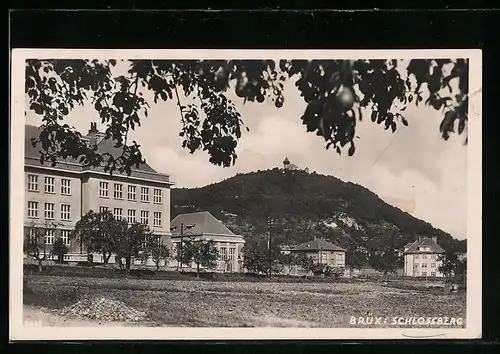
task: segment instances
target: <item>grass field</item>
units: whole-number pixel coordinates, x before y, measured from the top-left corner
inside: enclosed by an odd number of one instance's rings
[[[102,296],[122,301],[129,306],[147,313],[148,325],[158,326],[235,327],[350,327],[349,316],[371,316],[391,318],[395,316],[438,317],[460,317],[465,319],[466,292],[446,293],[437,289],[428,289],[425,282],[397,280],[386,283],[378,281],[348,281],[323,283],[313,282],[248,282],[238,281],[228,282],[201,280],[171,280],[99,278],[91,277],[40,275],[24,275],[24,305],[56,310],[89,296]],[[389,322],[375,327],[396,327]]]

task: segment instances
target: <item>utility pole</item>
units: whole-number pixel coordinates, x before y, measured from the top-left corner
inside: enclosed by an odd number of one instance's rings
[[[183,243],[184,229],[184,225],[182,222],[180,225],[180,242],[179,257],[177,271],[179,271],[179,268],[182,268],[182,261]]]
[[[182,268],[183,245],[183,239],[185,235],[185,229],[190,230],[188,229],[192,229],[195,225],[196,224],[191,224],[185,225],[184,223],[180,223],[180,243],[178,251],[179,258],[178,261],[177,272],[181,268]],[[172,227],[171,230],[172,231],[177,229],[177,227]]]
[[[272,261],[273,263],[272,254],[272,220],[270,216],[268,216],[268,223],[269,241],[269,277],[273,276],[272,275]]]

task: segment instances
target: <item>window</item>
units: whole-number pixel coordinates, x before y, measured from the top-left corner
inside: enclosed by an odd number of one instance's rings
[[[416,253],[414,256],[414,259],[418,259],[419,257],[418,253],[417,255]]]
[[[136,210],[130,209],[128,211],[127,219],[128,223],[132,224],[133,223],[136,221]]]
[[[108,198],[109,196],[109,183],[107,182],[100,182],[99,185],[99,193],[100,197]]]
[[[123,209],[121,208],[114,208],[113,213],[114,218],[117,219],[117,220],[122,218],[123,216]]]
[[[72,220],[71,219],[71,205],[61,204],[61,220],[68,221]]]
[[[28,232],[29,241],[32,243],[38,242],[37,241],[37,233],[35,229],[34,228],[30,228]]]
[[[328,257],[329,256],[325,253],[322,253],[321,259],[322,257],[322,262],[326,262]]]
[[[38,192],[39,190],[38,179],[38,175],[30,175],[32,174],[28,175],[28,191]]]
[[[148,225],[149,223],[149,212],[144,210],[142,210],[141,213],[140,222],[145,225]]]
[[[160,189],[154,189],[153,194],[153,202],[159,204],[163,203],[162,202],[162,190]]]
[[[69,238],[70,240],[70,235],[71,231],[69,230],[62,230],[61,233],[61,238],[63,241],[64,245],[68,246],[70,245]]]
[[[123,199],[123,185],[118,183],[114,183],[114,198],[117,199]]]
[[[426,272],[422,272],[422,276],[425,277],[427,276],[427,273]]]
[[[28,201],[28,218],[38,218],[38,202],[34,201]]]
[[[102,213],[107,211],[110,209],[106,206],[100,206],[99,209],[99,213]]]
[[[427,268],[427,263],[422,263],[422,268]]]
[[[133,186],[129,185],[128,188],[128,200],[131,201],[136,201],[136,186]]]
[[[62,179],[61,182],[61,194],[64,195],[71,195],[71,180],[69,179]]]
[[[54,214],[55,208],[55,204],[53,203],[45,203],[45,207],[44,214],[45,219],[55,219]]]
[[[54,242],[54,230],[52,229],[46,229],[45,232],[45,243],[48,244],[53,244]]]
[[[230,249],[229,247],[229,261],[234,261],[235,259],[235,248],[231,247]]]
[[[425,254],[423,254],[422,257],[423,259],[427,259],[427,255]]]
[[[44,189],[45,193],[55,193],[55,178],[53,177],[45,177],[44,181],[45,181]]]
[[[149,202],[149,188],[145,187],[141,187],[141,202]]]
[[[153,225],[157,227],[161,227],[162,225],[162,213],[160,212],[154,212],[153,217],[154,215],[153,224]]]
[[[227,248],[225,247],[221,247],[219,251],[220,255],[220,259],[223,261],[227,261]]]
[[[415,263],[414,266],[416,268],[420,265],[417,263]]]
[[[431,277],[435,277],[436,275],[436,273],[435,272],[431,272]]]
[[[436,267],[436,263],[431,263],[431,268],[435,268]]]

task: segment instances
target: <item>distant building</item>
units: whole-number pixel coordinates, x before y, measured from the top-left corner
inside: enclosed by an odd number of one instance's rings
[[[45,229],[45,245],[49,250],[60,237],[70,250],[64,260],[71,261],[85,261],[89,258],[85,246],[70,237],[76,223],[90,210],[97,212],[108,210],[116,217],[140,222],[149,226],[152,232],[168,244],[170,237],[170,188],[173,184],[167,175],[159,173],[146,163],[133,168],[130,176],[115,171],[112,176],[101,167],[95,168],[86,167],[78,161],[71,158],[64,160],[58,160],[54,167],[49,161],[42,165],[38,148],[32,146],[31,139],[39,137],[40,132],[37,126],[25,125],[25,134],[24,182],[25,188],[25,216],[24,221],[25,237],[30,237],[36,228]],[[104,133],[98,131],[95,123],[92,123],[89,132],[83,139],[94,145],[99,153],[118,157],[121,152],[110,139],[105,139]],[[92,254],[93,262],[101,262],[103,257],[99,254]],[[47,222],[57,226],[45,228]],[[114,263],[115,257],[110,257],[110,263]]]
[[[215,270],[221,272],[243,272],[243,247],[245,242],[243,236],[237,235],[230,230],[219,220],[207,211],[199,212],[178,215],[170,222],[172,233],[171,240],[174,251],[177,249],[181,241],[181,229],[183,241],[187,239],[198,240],[202,239],[214,241],[219,252],[219,259]],[[197,268],[193,263],[192,268]]]
[[[415,242],[407,244],[404,248],[404,273],[406,276],[419,277],[441,277],[445,276],[437,270],[441,264],[441,262],[438,257],[446,252],[437,244],[437,238],[419,237]]]
[[[295,165],[290,163],[290,161],[286,156],[283,162],[283,166],[284,170],[296,170],[299,168]]]
[[[286,246],[281,249],[282,253],[287,254],[293,254],[295,255],[304,254],[312,259],[316,263],[324,264],[334,268],[345,267],[345,256],[346,250],[321,238],[317,238],[294,247]],[[288,273],[297,275],[303,272],[300,266],[294,265],[289,269]]]

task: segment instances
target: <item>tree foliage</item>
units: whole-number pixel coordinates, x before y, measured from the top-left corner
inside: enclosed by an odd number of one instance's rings
[[[68,252],[68,248],[64,243],[63,239],[62,238],[58,238],[55,242],[52,247],[52,254],[56,255],[58,263],[63,263],[64,259],[64,254],[65,256]]]
[[[148,226],[137,222],[128,225],[126,220],[116,220],[117,224],[120,225],[123,232],[116,233],[114,241],[115,250],[114,251],[118,257],[125,259],[125,264],[126,270],[130,270],[132,259],[140,257],[142,253],[147,252],[147,245],[150,239],[154,237]]]
[[[127,227],[126,223],[120,220],[116,220],[110,211],[104,211],[97,213],[90,209],[76,224],[74,233],[79,241],[86,246],[89,253],[92,252],[101,253],[103,257],[103,263],[107,264],[113,252],[116,253],[117,247],[117,241],[122,237],[121,235],[126,232]]]
[[[50,232],[54,233],[58,226],[58,224],[47,221],[41,224],[37,224],[33,221],[27,229],[27,233],[24,240],[23,247],[25,254],[32,258],[38,265],[38,270],[42,272],[43,262],[50,259],[52,255],[52,247],[47,242],[47,233]]]
[[[167,245],[163,244],[159,237],[149,237],[146,242],[146,246],[143,251],[142,258],[146,260],[150,257],[155,264],[157,272],[160,269],[160,265],[162,261],[166,263],[172,258],[171,249]]]
[[[380,253],[376,253],[370,256],[370,265],[376,270],[382,272],[387,276],[390,273],[395,273],[397,269],[402,267],[402,260],[392,248],[388,248]]]
[[[371,110],[370,120],[394,132],[401,125],[409,125],[403,113],[409,103],[421,104],[426,93],[425,104],[443,112],[440,130],[443,138],[447,139],[458,121],[458,133],[465,132],[468,116],[468,61],[464,59],[412,59],[406,68],[398,68],[402,63],[396,60],[205,60],[132,60],[127,74],[113,78],[112,69],[117,60],[39,60],[31,59],[26,61],[25,91],[28,97],[29,109],[42,117],[40,137],[32,142],[40,146],[40,161],[56,164],[58,159],[73,158],[88,166],[102,166],[111,173],[117,171],[130,174],[132,168],[144,161],[139,144],[128,140],[129,131],[136,129],[147,116],[150,105],[162,101],[172,101],[177,105],[182,123],[180,136],[184,139],[182,145],[192,153],[201,150],[208,152],[210,162],[216,165],[227,167],[235,163],[237,157],[235,149],[242,134],[244,121],[229,95],[232,90],[244,101],[263,103],[270,100],[279,108],[286,102],[283,91],[286,80],[292,80],[308,106],[300,118],[308,132],[313,132],[325,140],[326,148],[331,148],[340,154],[343,148],[348,146],[348,156],[355,154],[356,122],[362,119],[363,109]],[[75,107],[91,101],[100,120],[106,127],[106,137],[112,139],[122,152],[120,156],[101,154],[74,129],[63,121]],[[152,93],[152,103],[145,100],[146,92]],[[458,91],[452,88],[455,78],[458,83]],[[402,77],[399,69],[406,70],[407,78]],[[183,104],[186,97],[195,103]]]
[[[197,274],[199,275],[201,267],[208,269],[212,269],[216,267],[219,256],[214,240],[191,240],[189,239],[184,241],[183,246],[183,263],[187,265],[194,263],[196,264]]]
[[[454,276],[459,277],[465,277],[466,273],[466,258],[460,259],[457,254],[453,250],[449,250],[444,254],[440,255],[438,259],[439,263],[438,270],[440,272],[447,278]]]

